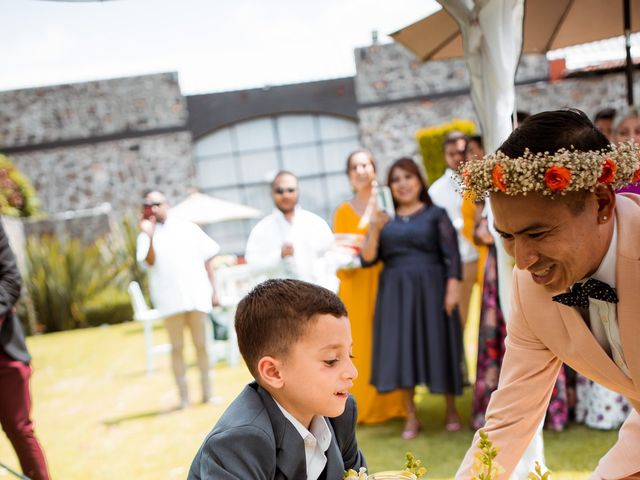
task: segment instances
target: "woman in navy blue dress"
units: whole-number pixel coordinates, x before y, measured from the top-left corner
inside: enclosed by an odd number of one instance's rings
[[[427,385],[432,393],[444,394],[446,401],[446,429],[452,431],[460,429],[460,422],[453,396],[462,394],[462,342],[457,310],[461,269],[456,233],[444,209],[434,205],[429,197],[423,177],[416,163],[411,158],[403,158],[394,162],[389,171],[388,180],[396,211],[393,220],[381,210],[375,213],[361,256],[364,264],[369,265],[381,260],[385,265],[381,273],[375,312],[371,383],[382,393],[402,388],[408,415],[402,436],[406,439],[416,438],[420,427],[414,401],[414,389],[416,385]]]

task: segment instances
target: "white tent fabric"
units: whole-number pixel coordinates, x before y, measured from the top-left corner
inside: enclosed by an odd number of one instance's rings
[[[211,224],[225,221],[256,218],[260,216],[260,211],[256,209],[240,204],[216,198],[197,192],[191,194],[184,200],[170,209],[169,214],[176,217],[191,221],[199,225]]]
[[[524,0],[444,0],[437,0],[443,7],[457,22],[462,36],[465,58],[469,71],[471,96],[483,133],[485,151],[494,152],[511,132],[513,127],[512,118],[515,108],[515,75],[522,49],[524,4]],[[496,244],[501,306],[506,322],[509,318],[510,306],[512,261],[502,248],[502,244],[499,240]],[[544,466],[544,449],[541,424],[536,435],[527,449],[511,478],[515,479],[526,478],[528,473],[534,469],[536,460]],[[490,214],[489,225],[494,225]]]
[[[511,116],[515,109],[515,75],[522,49],[522,32],[524,8],[524,0],[437,0],[456,21],[462,35],[466,61],[470,76],[471,95],[481,126],[486,151],[494,151],[507,137],[512,130]]]

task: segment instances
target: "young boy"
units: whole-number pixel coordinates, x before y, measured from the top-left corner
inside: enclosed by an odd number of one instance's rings
[[[249,384],[232,403],[206,438],[195,457],[188,476],[188,480],[268,480],[341,479],[345,469],[358,469],[366,465],[355,438],[356,404],[348,393],[358,373],[351,360],[351,332],[346,310],[339,298],[328,290],[301,280],[268,280],[254,288],[238,305],[235,322],[239,347],[244,360],[256,381]]]

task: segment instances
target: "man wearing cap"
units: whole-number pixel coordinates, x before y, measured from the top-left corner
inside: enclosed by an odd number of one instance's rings
[[[496,461],[505,469],[497,478],[508,478],[531,439],[545,412],[557,374],[563,362],[587,377],[625,396],[634,408],[620,430],[618,441],[600,461],[591,479],[640,479],[640,321],[638,317],[640,310],[640,196],[629,194],[616,195],[613,190],[640,180],[640,163],[637,146],[626,144],[612,146],[584,113],[576,110],[562,110],[532,115],[503,143],[496,154],[465,164],[459,178],[464,188],[478,195],[489,193],[496,228],[508,253],[516,259],[513,277],[512,308],[498,390],[493,395],[487,410],[485,432],[499,451]],[[455,478],[466,479],[472,476],[479,438],[477,434]]]

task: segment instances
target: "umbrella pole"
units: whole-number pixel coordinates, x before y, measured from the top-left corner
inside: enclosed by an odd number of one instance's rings
[[[631,55],[631,29],[630,0],[624,0],[624,30],[626,54],[626,74],[627,96],[627,101],[629,106],[634,106],[633,78],[633,61]]]

